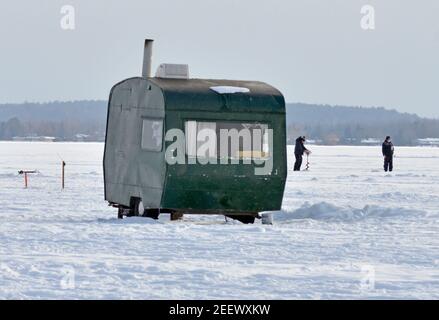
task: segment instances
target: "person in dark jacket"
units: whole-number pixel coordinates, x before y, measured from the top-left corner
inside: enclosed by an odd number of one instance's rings
[[[294,171],[300,171],[303,159],[303,155],[304,153],[309,154],[310,152],[304,145],[304,143],[306,140],[305,136],[301,136],[296,139],[295,150],[294,152],[295,154],[296,161],[294,165]]]
[[[382,153],[384,157],[384,170],[385,172],[389,171],[392,172],[393,170],[393,164],[394,146],[389,135],[388,135],[382,145]]]

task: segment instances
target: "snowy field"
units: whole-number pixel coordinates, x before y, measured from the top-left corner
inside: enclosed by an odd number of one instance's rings
[[[382,160],[380,147],[332,147],[310,146],[313,152],[310,171],[294,172],[290,170],[282,210],[274,215],[274,226],[262,225],[259,219],[254,225],[245,225],[216,216],[187,216],[181,221],[169,221],[169,216],[163,215],[159,221],[142,218],[116,219],[116,209],[108,207],[103,199],[102,157],[103,143],[44,143],[0,142],[0,299],[45,299],[217,299],[227,298],[262,299],[326,299],[439,298],[439,148],[396,148],[395,172],[386,175],[382,170]],[[24,189],[23,177],[16,174],[19,169],[37,169],[40,173],[29,176],[29,189]],[[61,156],[66,162],[66,189],[61,191]],[[290,157],[289,169],[293,165]]]

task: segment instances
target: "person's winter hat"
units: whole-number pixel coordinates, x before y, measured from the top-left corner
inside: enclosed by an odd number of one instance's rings
[[[385,140],[387,141],[391,139],[391,137],[390,136],[386,136],[386,139]]]

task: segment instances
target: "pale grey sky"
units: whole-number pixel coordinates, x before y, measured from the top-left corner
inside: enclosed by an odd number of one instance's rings
[[[239,0],[58,0],[16,0],[0,2],[0,87],[0,103],[14,102],[89,99],[107,99],[111,86],[122,79],[141,74],[143,38],[155,38],[153,70],[162,62],[189,63],[191,77],[262,80],[275,86],[283,92],[288,102],[300,102],[372,106],[383,106],[401,111],[439,118],[439,1],[435,0]],[[76,30],[68,31],[60,29],[61,7],[66,4],[73,5],[76,10]],[[361,7],[368,4],[374,6],[376,29],[365,31],[360,27]]]

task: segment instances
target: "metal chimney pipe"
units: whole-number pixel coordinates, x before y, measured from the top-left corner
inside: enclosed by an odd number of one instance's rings
[[[145,39],[144,48],[143,66],[142,73],[142,77],[145,78],[151,77],[151,72],[152,54],[152,50],[153,40],[151,39]]]

